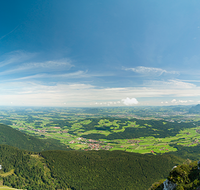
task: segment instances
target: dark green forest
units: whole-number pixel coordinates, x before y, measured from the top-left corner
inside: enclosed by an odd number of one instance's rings
[[[80,189],[84,190],[91,189],[135,189],[133,190],[147,189],[156,181],[162,179],[166,179],[171,169],[175,165],[180,165],[188,158],[192,160],[198,160],[200,156],[199,150],[200,146],[191,147],[175,146],[179,151],[160,155],[131,153],[122,151],[81,151],[69,150],[66,146],[62,145],[57,141],[36,138],[23,133],[8,126],[1,124],[0,127],[0,165],[2,165],[2,170],[0,170],[0,184],[20,189]],[[162,135],[175,134],[179,131],[181,127],[189,128],[194,126],[192,124],[182,123],[169,123],[163,124],[162,120],[159,121],[153,120],[147,122],[155,128],[161,130],[158,132]],[[134,119],[130,121],[134,121],[141,126],[145,126],[150,131],[152,127],[146,126],[147,120],[140,120]],[[123,119],[119,122],[123,122],[125,126],[127,119]],[[87,130],[91,130],[93,126],[89,124]],[[168,130],[170,126],[174,128],[174,130]],[[93,124],[99,121],[94,119]],[[7,173],[10,174],[6,176],[2,175]],[[139,135],[140,132],[132,134]],[[164,134],[167,130],[168,134]]]
[[[68,150],[67,146],[66,146],[62,144],[58,141],[54,139],[39,139],[35,137],[28,135],[12,128],[6,125],[2,124],[0,124],[0,144],[5,144],[13,146],[23,150],[35,151],[52,150]]]
[[[35,155],[31,152],[23,151],[13,147],[6,145],[0,145],[0,162],[2,166],[2,171],[1,169],[0,174],[2,174],[11,170],[14,170],[14,173],[5,177],[0,176],[1,184],[2,182],[4,186],[5,185],[20,189],[29,189],[27,190],[36,189],[55,189],[56,185],[56,184],[47,169],[45,169],[45,164],[44,164],[42,159],[37,159],[37,154]]]
[[[92,139],[106,139],[110,140],[119,139],[129,139],[143,137],[152,136],[158,138],[163,138],[177,135],[181,129],[186,128],[192,128],[195,126],[192,122],[188,123],[183,123],[185,122],[180,123],[176,122],[168,122],[164,120],[143,120],[134,118],[134,119],[121,118],[118,122],[120,124],[119,129],[119,130],[123,128],[124,126],[128,126],[128,122],[136,122],[136,125],[142,126],[143,127],[136,128],[130,127],[132,128],[125,128],[125,131],[116,133],[117,132],[112,132],[112,124],[111,126],[107,126],[97,127],[99,125],[99,121],[102,119],[107,119],[111,122],[115,120],[117,120],[117,118],[105,117],[103,118],[89,118],[87,119],[92,121],[90,123],[86,125],[82,124],[82,128],[84,131],[97,130],[104,130],[109,131],[112,133],[107,136],[102,134],[93,133],[86,135],[82,135],[83,138]],[[69,120],[50,120],[53,122],[50,124],[46,124],[46,127],[50,126],[53,124],[62,128],[66,128],[69,129],[69,134],[74,134],[75,136],[74,130],[71,130],[71,126],[74,124]],[[78,120],[78,122],[85,121],[83,120]],[[194,122],[194,123],[199,124],[199,122]],[[157,133],[155,131],[156,129]],[[165,124],[162,123],[164,122]]]
[[[0,181],[5,185],[20,189],[69,189],[117,189],[148,189],[153,182],[162,178],[166,178],[171,168],[175,165],[182,163],[183,159],[177,157],[172,155],[144,155],[124,152],[122,151],[115,151],[111,152],[107,151],[92,151],[88,152],[82,151],[46,151],[38,153],[25,151],[6,145],[0,145],[0,163],[2,166],[2,170],[0,170],[0,175],[7,172],[14,170],[14,173],[5,177],[0,177]]]
[[[83,151],[45,151],[40,154],[45,158],[47,165],[50,169],[53,177],[57,180],[59,184],[62,184],[62,188],[66,187],[68,184],[71,188],[78,189],[133,189],[137,190],[146,189],[157,179],[161,179],[166,177],[170,170],[174,165],[182,163],[183,159],[177,157],[172,155],[143,155],[134,153],[130,153],[121,151],[91,151],[87,152]]]
[[[191,123],[189,123],[167,122],[163,120],[150,120],[130,119],[129,119],[124,118],[120,119],[120,125],[119,129],[122,129],[123,126],[127,126],[128,125],[127,121],[136,122],[136,125],[142,126],[144,128],[132,128],[134,127],[129,128],[125,128],[125,131],[116,133],[114,132],[110,134],[107,136],[102,134],[98,134],[94,133],[86,135],[82,135],[82,137],[89,139],[106,139],[110,140],[119,139],[129,139],[143,137],[152,136],[158,138],[163,138],[177,135],[181,129],[186,128],[193,128],[194,124],[190,122]],[[106,125],[105,129],[95,127],[96,124],[97,126],[100,119],[92,119],[91,118],[92,122],[82,127],[85,131],[94,130],[94,129],[99,130],[106,130],[111,131],[111,126],[107,127]],[[115,119],[113,118],[106,118],[104,119],[108,119],[111,121]],[[156,128],[157,132],[156,134],[155,130]],[[162,123],[164,122],[165,124]],[[144,124],[149,124],[147,125]]]

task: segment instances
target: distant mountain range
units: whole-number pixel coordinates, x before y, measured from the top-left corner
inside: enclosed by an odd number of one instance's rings
[[[195,106],[194,106],[189,109],[189,113],[193,114],[197,114],[200,113],[200,104],[199,104]]]

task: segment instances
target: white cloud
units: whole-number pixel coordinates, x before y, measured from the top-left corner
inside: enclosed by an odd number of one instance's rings
[[[163,73],[174,74],[178,74],[178,72],[174,71],[167,71],[163,69],[159,68],[150,67],[138,66],[139,67],[131,68],[125,68],[123,69],[127,71],[130,70],[137,73],[144,75],[148,75],[159,76],[163,74]]]
[[[193,84],[188,82],[184,82],[181,80],[175,79],[171,79],[166,81],[150,80],[145,82],[144,85],[144,86],[149,87],[157,88],[162,89],[179,89],[184,88],[182,89],[194,88],[197,86]]]
[[[178,103],[190,103],[195,101],[193,100],[178,100],[174,99],[170,102],[175,103],[177,104]]]
[[[131,99],[127,97],[126,99],[122,99],[122,101],[125,105],[129,106],[130,105],[138,104],[138,102],[136,98],[131,98]]]
[[[187,103],[189,101],[185,100],[180,100],[177,102],[183,103]]]
[[[149,85],[145,87],[135,87],[113,88],[100,88],[90,84],[79,83],[51,84],[51,86],[46,85],[38,82],[39,83],[30,82],[26,81],[22,82],[17,81],[13,82],[4,82],[0,81],[0,105],[9,105],[12,100],[13,105],[17,105],[54,106],[64,106],[63,102],[65,102],[67,106],[87,106],[91,104],[94,105],[96,101],[100,105],[105,106],[108,104],[114,106],[125,104],[126,105],[135,105],[138,103],[137,98],[143,98],[146,103],[150,103],[150,105],[155,105],[155,102],[147,102],[146,98],[165,97],[172,98],[172,102],[177,103],[191,103],[192,97],[200,97],[200,87],[198,87],[189,83],[183,83],[180,81],[166,81],[164,82],[160,81],[158,86],[154,85]],[[124,99],[124,97],[135,97],[133,98],[128,98]],[[180,84],[179,88],[175,85]],[[189,88],[185,88],[186,85]],[[140,102],[140,106],[141,104],[144,102]],[[181,96],[183,98],[181,101]],[[185,98],[188,97],[188,100]]]
[[[120,103],[122,102],[119,101],[111,101],[107,102],[96,102],[90,105],[101,105],[101,106],[105,105],[109,105],[110,107],[110,105],[115,106]]]

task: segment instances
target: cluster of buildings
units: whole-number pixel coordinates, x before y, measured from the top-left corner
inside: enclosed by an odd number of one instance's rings
[[[130,144],[137,143],[138,143],[142,140],[136,140],[132,139],[134,140],[128,140],[127,143],[132,143]]]
[[[105,142],[95,140],[91,139],[87,139],[80,137],[78,138],[76,139],[78,140],[73,140],[68,143],[72,144],[76,143],[80,144],[84,144],[87,145],[87,149],[83,149],[86,151],[91,150],[108,150],[112,148],[113,148],[113,147],[109,145],[109,142],[106,146],[105,143]]]

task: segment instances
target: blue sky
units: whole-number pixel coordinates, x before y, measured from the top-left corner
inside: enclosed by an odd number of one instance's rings
[[[170,0],[163,1],[151,0],[138,1],[134,0],[79,0],[75,1],[67,0],[36,0],[32,1],[22,0],[1,1],[0,13],[0,105],[33,106],[87,106],[128,106],[161,105],[183,105],[200,103],[200,1]]]

